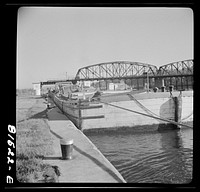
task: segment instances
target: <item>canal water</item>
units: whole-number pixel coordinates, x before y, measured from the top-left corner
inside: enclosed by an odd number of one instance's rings
[[[132,130],[122,131],[103,132],[95,133],[85,133],[89,138],[104,155],[115,167],[121,174],[126,181],[130,183],[148,183],[179,184],[183,184],[190,183],[192,179],[193,169],[193,129],[187,128],[175,130],[169,130],[146,132],[136,132]]]

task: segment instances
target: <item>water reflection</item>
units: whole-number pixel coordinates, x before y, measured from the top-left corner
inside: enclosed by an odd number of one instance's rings
[[[188,130],[188,129],[183,130],[179,130],[163,131],[159,131],[159,132],[161,136],[160,143],[160,147],[161,145],[163,152],[161,153],[165,154],[166,159],[164,161],[168,163],[164,166],[166,167],[165,176],[165,180],[163,180],[163,182],[168,183],[187,183],[191,181],[192,175],[192,157],[193,153],[192,150],[193,148],[191,134],[192,130]]]
[[[122,132],[118,133],[117,131],[115,132],[92,134],[87,134],[91,140],[100,150],[106,157],[119,171],[126,180],[128,182],[139,183],[143,182],[148,183],[187,183],[191,180],[192,176],[192,170],[193,162],[192,164],[193,154],[193,129],[183,129],[181,130],[176,130],[154,131],[146,133],[140,133],[132,131]]]
[[[176,129],[178,130],[158,130],[158,132],[160,135],[160,146],[161,146],[163,150],[168,149],[175,148],[179,148],[183,146],[180,132],[180,129]]]

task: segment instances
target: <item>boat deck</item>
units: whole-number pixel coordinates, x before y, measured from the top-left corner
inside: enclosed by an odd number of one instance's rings
[[[132,92],[128,92],[132,95],[134,95],[135,99],[139,100],[148,99],[165,98],[171,97],[170,96],[170,92],[148,92],[150,93],[144,92],[138,93]],[[130,98],[127,93],[121,93],[117,94],[109,94],[101,96],[101,101],[108,102],[114,102],[125,101],[130,100]],[[193,96],[193,91],[183,91],[182,94],[183,98],[185,96]],[[181,91],[174,91],[173,93],[172,91],[172,96],[179,96],[180,92]]]

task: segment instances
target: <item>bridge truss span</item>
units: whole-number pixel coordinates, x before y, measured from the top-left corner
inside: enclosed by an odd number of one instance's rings
[[[188,76],[186,75],[192,76],[193,74],[193,60],[183,60],[185,61],[180,61],[167,64],[160,67],[157,74],[159,76]]]
[[[146,64],[138,62],[118,61],[114,61],[116,62],[110,62],[97,64],[84,67],[79,69],[76,75],[76,79],[79,80],[86,80],[105,79],[120,78],[135,77],[143,75],[144,72],[147,72],[148,74],[153,76],[156,75],[157,71],[158,70],[156,66],[148,64]]]
[[[168,87],[173,84],[176,90],[187,89],[193,89],[193,67],[194,63],[192,59],[187,60],[179,61],[160,66],[159,69],[156,65],[147,64],[139,62],[121,61],[117,61],[101,63],[83,67],[78,70],[76,74],[75,78],[71,79],[61,80],[52,80],[45,82],[41,82],[41,86],[45,85],[49,85],[59,83],[71,82],[75,85],[77,81],[96,81],[100,83],[106,82],[106,87],[111,82],[117,82],[123,80],[127,84],[132,87],[134,87],[138,89],[142,89],[148,84],[150,88],[164,86]]]

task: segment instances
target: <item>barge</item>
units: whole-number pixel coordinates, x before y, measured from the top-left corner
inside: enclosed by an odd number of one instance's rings
[[[75,97],[63,94],[64,93],[57,93],[49,91],[49,96],[55,104],[75,125],[79,129],[83,131],[92,130],[105,129],[132,128],[142,126],[157,125],[157,129],[161,125],[179,125],[183,125],[193,121],[193,91],[184,91],[162,92],[142,92],[130,90],[125,91],[103,92],[94,91],[90,93],[82,92],[74,93]]]

